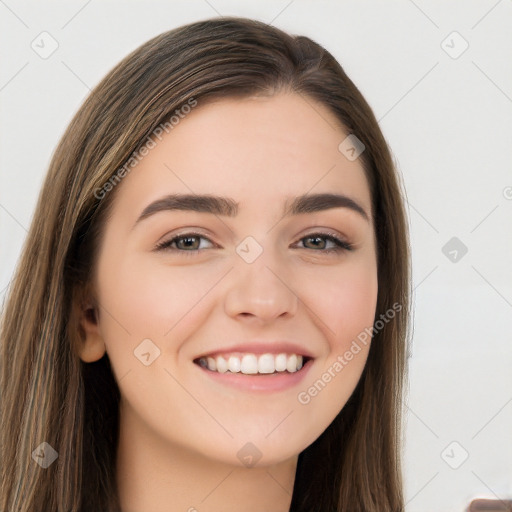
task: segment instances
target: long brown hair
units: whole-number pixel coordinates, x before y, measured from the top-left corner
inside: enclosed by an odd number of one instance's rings
[[[355,134],[367,148],[360,156],[370,188],[378,257],[378,291],[376,320],[399,303],[401,312],[374,333],[365,369],[349,401],[324,433],[299,455],[291,506],[293,512],[393,512],[404,511],[401,466],[402,397],[407,369],[407,338],[410,292],[410,269],[407,224],[399,179],[390,152],[372,110],[332,54],[307,37],[290,35],[259,21],[244,18],[226,17],[195,22],[159,35],[138,48],[116,65],[90,94],[72,120],[53,155],[22,253],[5,302],[0,334],[1,350],[1,486],[0,509],[5,512],[118,512],[115,468],[119,391],[106,355],[94,364],[81,362],[77,350],[82,334],[76,317],[95,263],[96,251],[115,193],[97,194],[157,127],[188,102],[259,94],[271,95],[284,89],[327,106],[349,134]],[[33,452],[45,441],[59,453],[57,459],[46,469],[33,461]]]

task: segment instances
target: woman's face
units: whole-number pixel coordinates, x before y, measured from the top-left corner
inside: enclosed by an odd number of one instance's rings
[[[352,341],[373,324],[377,295],[377,266],[370,193],[360,160],[346,157],[339,147],[347,136],[326,107],[296,94],[279,94],[274,97],[225,100],[198,106],[171,128],[117,186],[112,213],[105,226],[97,261],[94,286],[99,306],[97,327],[85,321],[87,337],[82,359],[98,359],[105,347],[121,392],[121,427],[141,431],[165,447],[188,450],[206,457],[235,465],[272,464],[295,457],[324,431],[346,403],[360,378],[370,345]],[[299,197],[333,193],[353,200],[316,199],[292,205]],[[205,195],[215,199],[190,201],[190,195]],[[330,237],[339,238],[340,247]]]

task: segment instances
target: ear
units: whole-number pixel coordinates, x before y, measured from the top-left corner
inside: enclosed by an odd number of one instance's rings
[[[88,363],[96,361],[100,359],[105,355],[106,349],[101,333],[99,323],[99,307],[95,305],[92,301],[82,303],[78,312],[80,328],[81,340],[78,349],[78,353],[81,360]]]

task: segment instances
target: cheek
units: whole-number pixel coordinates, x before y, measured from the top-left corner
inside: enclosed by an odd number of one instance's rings
[[[366,265],[359,262],[340,268],[338,272],[332,272],[317,280],[315,286],[304,292],[311,301],[308,305],[319,317],[318,325],[324,334],[325,344],[324,356],[311,374],[298,394],[297,399],[303,413],[315,417],[315,423],[307,423],[306,434],[312,438],[319,434],[318,427],[326,428],[346,404],[360,379],[366,363],[371,341],[371,328],[374,322],[378,288],[377,271],[370,257]]]
[[[352,273],[344,278],[343,282],[335,283],[331,297],[337,297],[330,304],[331,325],[334,332],[332,339],[332,349],[340,352],[346,350],[351,341],[367,328],[373,324],[375,314],[378,288],[376,275],[370,270],[363,270]]]
[[[114,255],[100,264],[98,275],[99,298],[103,308],[100,325],[107,352],[115,375],[120,379],[130,371],[132,376],[155,366],[174,367],[180,375],[186,374],[191,354],[182,348],[188,346],[186,342],[205,322],[212,303],[207,300],[215,294],[215,286],[222,283],[222,278],[230,268],[219,265],[171,265],[160,262],[156,264],[154,259],[135,255],[124,257]],[[144,366],[144,356],[152,361],[149,367]],[[145,379],[140,373],[141,383]],[[170,378],[165,374],[164,379]]]
[[[161,339],[197,305],[217,279],[217,270],[203,271],[197,266],[178,266],[174,267],[162,264],[148,263],[148,259],[136,256],[122,260],[116,265],[105,264],[103,273],[99,273],[99,290],[105,306],[112,314],[106,316],[104,324],[112,324],[113,318],[128,331],[132,340],[148,338]],[[115,338],[107,336],[107,339],[115,340]]]
[[[373,325],[377,301],[378,283],[376,267],[372,259],[368,257],[367,261],[361,260],[345,265],[340,265],[336,270],[332,268],[322,273],[316,271],[314,277],[304,279],[302,292],[304,301],[317,317],[319,326],[322,330],[328,343],[331,354],[344,352],[350,344],[364,329]]]

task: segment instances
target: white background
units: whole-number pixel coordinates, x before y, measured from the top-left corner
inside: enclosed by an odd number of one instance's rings
[[[292,33],[308,35],[332,52],[372,106],[393,152],[406,188],[413,255],[414,323],[405,447],[406,512],[461,512],[475,495],[512,500],[512,343],[509,325],[512,311],[512,152],[512,1],[504,0],[442,2],[424,1],[307,1],[241,2],[218,0],[124,2],[91,0],[44,3],[0,0],[0,107],[0,302],[4,297],[31,219],[36,201],[53,150],[71,118],[93,86],[125,55],[156,34],[189,22],[220,15],[239,15],[260,19]],[[45,60],[30,47],[45,30],[58,42],[58,49]],[[441,249],[454,236],[469,249],[454,262]],[[466,40],[469,48],[459,56]]]

